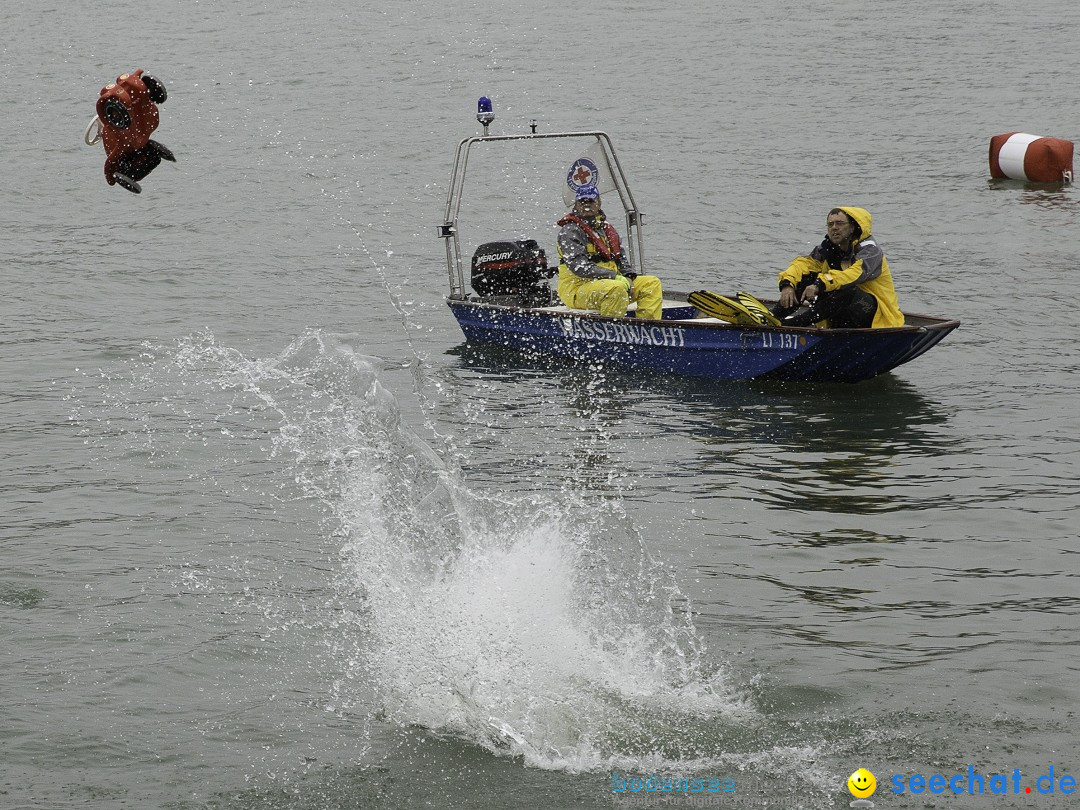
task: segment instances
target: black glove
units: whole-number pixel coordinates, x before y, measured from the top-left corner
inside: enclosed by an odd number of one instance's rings
[[[639,274],[631,267],[627,267],[619,269],[619,273],[623,275],[632,281],[636,279]]]

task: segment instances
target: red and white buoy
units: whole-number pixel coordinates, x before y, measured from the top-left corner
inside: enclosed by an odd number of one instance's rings
[[[1045,183],[1070,183],[1073,178],[1073,142],[1059,138],[1045,137],[1016,132],[1011,132],[993,136],[990,143],[989,154],[990,173],[993,178],[1007,178]]]

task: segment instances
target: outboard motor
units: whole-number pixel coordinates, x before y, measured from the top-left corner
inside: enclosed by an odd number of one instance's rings
[[[556,275],[559,270],[548,266],[546,253],[535,240],[527,240],[491,242],[480,245],[472,257],[471,286],[478,296],[496,303],[523,306],[548,306],[552,301],[552,292],[544,281]]]

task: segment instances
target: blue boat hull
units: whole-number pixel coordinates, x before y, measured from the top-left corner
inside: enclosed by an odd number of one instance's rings
[[[450,298],[447,302],[468,341],[506,346],[535,356],[560,356],[578,360],[610,362],[626,367],[721,380],[768,379],[802,381],[857,382],[882,374],[925,353],[960,324],[956,320],[908,315],[908,326],[888,329],[804,329],[762,326],[742,326],[694,318],[695,310],[688,305],[665,308],[663,321],[645,321],[630,317],[617,318],[551,308],[535,309]]]

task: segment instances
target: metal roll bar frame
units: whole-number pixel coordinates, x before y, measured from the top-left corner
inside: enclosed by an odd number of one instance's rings
[[[446,240],[446,256],[451,299],[468,299],[458,228],[458,221],[467,166],[471,149],[479,143],[549,139],[591,139],[600,145],[608,175],[615,184],[625,216],[625,231],[630,263],[640,275],[646,273],[642,230],[646,216],[639,211],[610,138],[605,132],[597,130],[550,133],[532,133],[517,135],[488,135],[485,124],[485,135],[466,138],[459,143],[451,176],[443,222],[438,228],[438,237]]]

